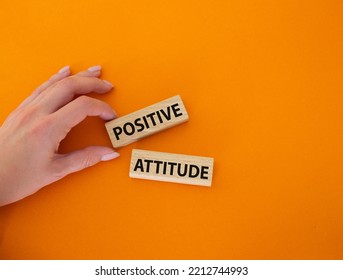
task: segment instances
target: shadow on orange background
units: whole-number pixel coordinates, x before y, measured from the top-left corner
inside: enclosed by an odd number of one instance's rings
[[[100,63],[103,67],[103,78],[115,84],[115,90],[99,98],[109,103],[121,116],[177,94],[181,95],[190,116],[189,122],[120,149],[121,157],[69,176],[26,199],[0,209],[0,259],[343,259],[343,174],[342,170],[343,142],[343,17],[342,1],[141,1],[26,1],[12,0],[2,4],[0,12],[1,107],[0,122],[36,87],[64,65],[71,65],[74,73]],[[215,157],[213,188],[131,179],[128,175],[132,148]],[[102,119],[90,118],[73,130],[62,144],[61,152],[66,152],[92,144],[111,146]]]

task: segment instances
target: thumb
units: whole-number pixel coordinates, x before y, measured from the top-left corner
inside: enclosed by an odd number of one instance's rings
[[[89,146],[89,147],[66,154],[59,158],[60,164],[64,167],[65,175],[82,170],[86,168],[94,165],[102,161],[107,161],[118,157],[120,154],[116,152],[112,149],[107,147],[99,146]]]

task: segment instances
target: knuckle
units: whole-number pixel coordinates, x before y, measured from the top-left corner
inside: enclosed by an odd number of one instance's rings
[[[78,101],[78,105],[84,107],[88,107],[92,105],[93,103],[93,99],[90,97],[83,95],[79,97],[76,100],[77,103]]]
[[[57,82],[62,88],[71,88],[75,85],[76,79],[76,77],[74,76],[69,76]]]
[[[35,115],[37,110],[36,107],[30,106],[32,107],[24,108],[22,109],[20,113],[20,118],[23,123],[27,123],[31,120],[32,120]]]
[[[32,125],[30,130],[30,134],[33,136],[39,136],[46,135],[50,129],[52,124],[50,119],[48,118],[41,118],[41,119],[33,124]]]
[[[80,162],[80,169],[84,169],[89,167],[95,165],[97,161],[97,158],[89,151],[87,151],[82,158]]]
[[[39,115],[39,110],[38,106],[27,106],[29,107],[25,107],[17,109],[18,110],[14,112],[16,115],[15,126],[18,127],[27,127],[34,122],[35,122]]]
[[[51,173],[53,178],[55,178],[55,180],[58,180],[64,177],[70,173],[72,173],[68,170],[70,169],[68,165],[67,165],[62,161],[59,159],[64,156],[58,155],[53,160],[51,166]]]
[[[84,169],[89,167],[95,164],[94,163],[94,162],[91,157],[88,156],[84,158],[81,163],[81,168]]]

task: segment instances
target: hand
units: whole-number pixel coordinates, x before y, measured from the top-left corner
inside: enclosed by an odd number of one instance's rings
[[[102,161],[110,160],[119,156],[114,150],[108,147],[93,146],[66,154],[58,154],[58,148],[60,143],[66,136],[69,131],[88,116],[98,116],[107,121],[116,117],[115,113],[109,105],[99,100],[83,95],[92,92],[100,94],[110,91],[113,87],[109,82],[99,79],[101,67],[95,66],[71,76],[70,68],[66,66],[35,90],[5,121],[0,130],[0,206],[8,204],[19,200],[36,192],[43,187],[62,178],[70,173],[78,171]]]

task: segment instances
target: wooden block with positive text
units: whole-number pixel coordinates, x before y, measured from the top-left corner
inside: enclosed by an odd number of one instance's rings
[[[130,177],[135,178],[152,180],[170,182],[204,186],[210,187],[212,183],[213,168],[214,160],[213,158],[188,155],[167,153],[143,150],[133,149],[131,158],[130,169]]]
[[[180,96],[175,96],[132,113],[108,122],[105,125],[113,146],[116,148],[124,146],[136,141],[142,138],[161,131],[172,127],[182,123],[189,119],[188,114]]]

